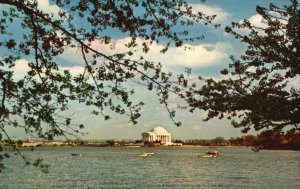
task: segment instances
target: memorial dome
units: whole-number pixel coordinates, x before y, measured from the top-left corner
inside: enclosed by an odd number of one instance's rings
[[[153,128],[150,132],[155,133],[157,135],[167,135],[170,133],[168,132],[167,132],[165,128],[161,127],[157,127]]]

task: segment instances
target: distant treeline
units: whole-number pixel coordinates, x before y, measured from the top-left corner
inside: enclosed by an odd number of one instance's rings
[[[300,133],[291,133],[293,134],[273,131],[266,131],[256,136],[252,135],[247,135],[240,137],[225,139],[222,137],[218,137],[214,139],[205,140],[201,139],[185,140],[186,141],[179,140],[175,140],[175,142],[182,143],[185,145],[191,145],[214,146],[251,146],[260,149],[281,149],[300,150]]]

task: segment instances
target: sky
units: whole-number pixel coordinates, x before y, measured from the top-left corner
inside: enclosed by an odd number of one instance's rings
[[[271,3],[278,5],[289,4],[288,0],[276,0],[272,1],[268,0],[206,0],[204,3],[199,0],[191,0],[190,2],[193,6],[195,10],[211,15],[216,14],[215,22],[220,23],[221,27],[216,29],[210,26],[206,27],[199,25],[190,28],[191,35],[197,35],[202,34],[206,37],[204,40],[185,45],[191,47],[191,50],[185,51],[183,47],[177,48],[171,47],[165,55],[158,52],[162,48],[161,44],[153,44],[149,52],[145,57],[154,61],[161,62],[165,69],[174,73],[184,72],[184,68],[188,67],[192,68],[192,74],[196,77],[199,75],[206,77],[210,77],[217,78],[221,77],[220,70],[227,67],[230,62],[229,56],[233,55],[237,57],[243,53],[245,46],[228,34],[224,32],[224,28],[232,22],[239,22],[244,19],[248,19],[254,24],[261,25],[261,17],[257,15],[255,10],[257,5],[267,6]],[[172,139],[210,139],[218,137],[228,138],[233,137],[242,136],[240,129],[235,129],[230,125],[230,121],[214,119],[208,122],[201,121],[207,113],[203,111],[197,111],[192,114],[184,111],[178,111],[175,119],[182,122],[182,127],[176,127],[171,121],[165,108],[159,104],[158,99],[153,92],[148,92],[139,86],[134,86],[136,90],[134,98],[138,101],[142,100],[146,103],[142,111],[142,115],[139,119],[137,124],[133,125],[128,122],[128,116],[113,115],[111,120],[104,121],[102,117],[96,116],[89,114],[89,108],[72,103],[70,109],[74,111],[74,120],[85,124],[84,135],[77,138],[98,140],[107,139],[141,139],[141,133],[150,130],[156,126],[162,126],[172,133]],[[80,55],[73,49],[67,49],[63,56],[58,58],[63,69],[70,69],[72,73],[79,73],[82,69],[83,64],[80,60]],[[46,11],[56,13],[60,9],[47,0],[38,0],[40,9]],[[16,77],[20,76],[25,73],[27,66],[27,60],[21,59],[16,62],[15,72]],[[116,45],[116,49],[120,50],[124,49],[124,42],[128,41],[127,36],[115,34],[114,39]],[[27,135],[18,130],[9,130],[10,134],[20,138],[27,138]],[[108,46],[96,46],[109,54],[110,51]],[[177,100],[171,100],[175,107]],[[250,134],[255,133],[251,130]]]

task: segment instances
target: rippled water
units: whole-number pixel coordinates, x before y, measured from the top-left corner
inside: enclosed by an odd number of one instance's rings
[[[24,167],[24,163],[19,156],[14,155],[9,159],[5,161],[7,167],[3,173],[0,173],[0,188],[10,189],[55,188],[300,188],[300,152],[294,151],[262,151],[255,153],[248,148],[226,147],[218,149],[224,154],[217,158],[199,158],[198,154],[204,154],[207,149],[206,147],[143,148],[125,148],[111,147],[94,148],[82,147],[49,147],[47,148],[38,148],[32,152],[28,149],[22,149],[23,153],[31,158],[43,158],[45,162],[51,164],[50,171],[48,174],[41,173],[39,169],[28,166]],[[154,152],[155,154],[150,157],[139,157],[138,154],[143,152]],[[71,153],[81,153],[83,156],[71,156]]]

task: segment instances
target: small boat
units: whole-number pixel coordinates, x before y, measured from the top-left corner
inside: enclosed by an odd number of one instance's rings
[[[150,157],[152,155],[146,154],[140,154],[137,156],[142,157]]]
[[[218,156],[212,155],[199,155],[199,157],[206,158],[211,158],[216,157]]]
[[[215,147],[210,147],[206,152],[206,156],[209,157],[211,156],[214,157],[220,156],[222,153]]]
[[[206,154],[209,155],[216,156],[220,156],[221,155],[221,151],[220,153],[216,148],[209,148],[209,150],[207,150]]]
[[[72,156],[82,156],[82,154],[80,153],[71,153]]]
[[[138,156],[143,157],[149,157],[153,155],[155,153],[141,153],[143,154],[139,154]]]
[[[217,150],[218,149],[214,147],[210,147],[206,152],[207,153],[198,155],[199,157],[206,158],[212,158],[220,156],[222,153]]]
[[[207,155],[211,155],[218,156],[222,154],[218,151],[207,151],[206,153]]]

